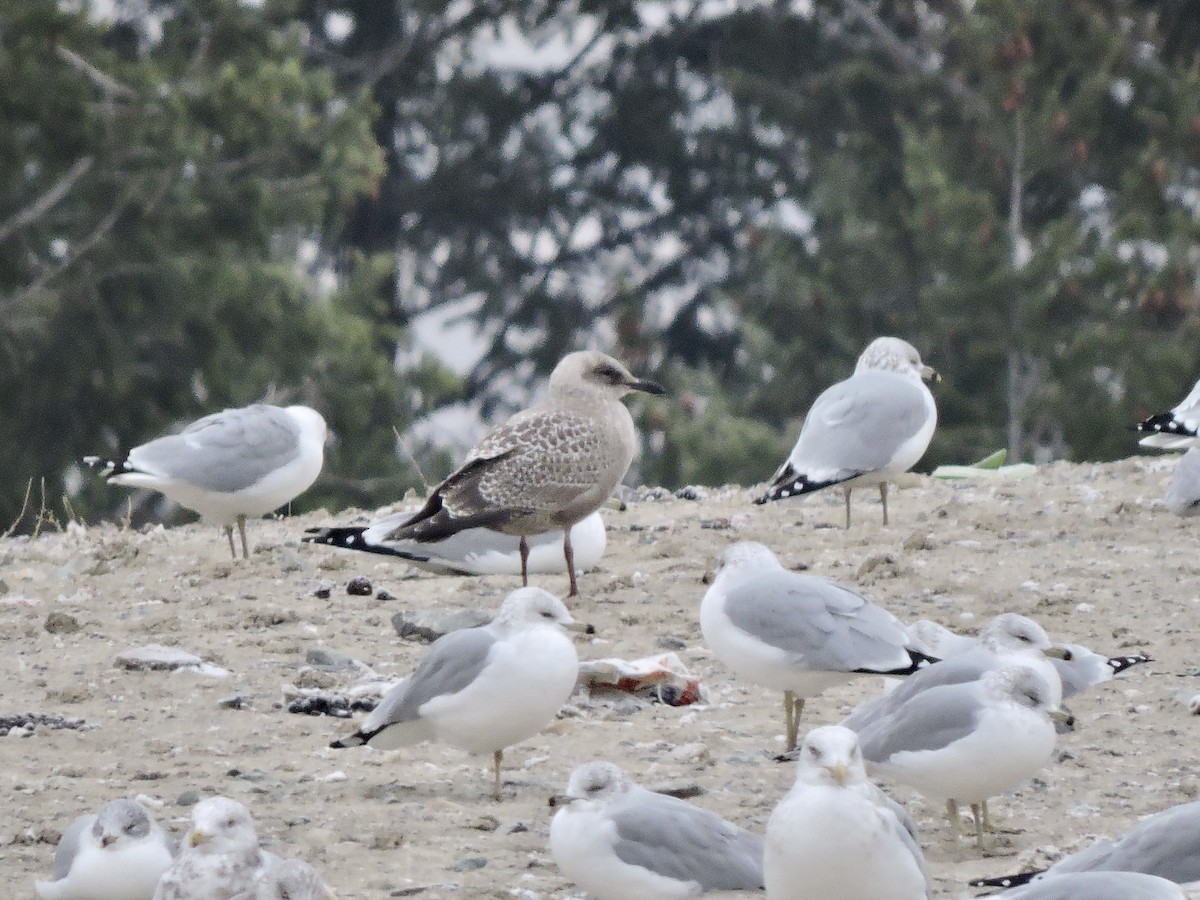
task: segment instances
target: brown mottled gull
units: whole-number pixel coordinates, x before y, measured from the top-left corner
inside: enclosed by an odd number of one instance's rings
[[[484,435],[458,470],[436,487],[422,509],[385,537],[389,540],[438,541],[465,529],[484,527],[520,537],[522,580],[527,586],[528,536],[553,529],[564,530],[563,549],[570,581],[569,597],[578,594],[569,528],[598,509],[623,479],[633,459],[637,444],[633,421],[620,399],[632,391],[663,394],[661,385],[634,377],[622,363],[598,351],[581,351],[564,356],[550,376],[548,398],[540,404],[516,414]]]

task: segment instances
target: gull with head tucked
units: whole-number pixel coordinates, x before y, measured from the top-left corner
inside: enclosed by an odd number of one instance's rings
[[[794,749],[805,700],[861,674],[908,675],[931,661],[929,657],[913,651],[903,625],[895,617],[849,588],[817,576],[796,574],[785,570],[772,552],[762,544],[746,541],[728,546],[719,560],[716,575],[701,604],[700,620],[703,637],[716,656],[741,677],[766,687],[784,691],[786,750]]]
[[[554,798],[563,804],[551,822],[549,841],[552,856],[565,874],[598,900],[640,900],[651,897],[670,900],[718,890],[757,890],[763,886],[763,840],[708,811],[676,798],[648,790],[632,783],[616,765],[596,760],[576,768],[570,777],[565,798]]]
[[[769,489],[756,502],[761,504],[842,484],[845,493],[846,527],[850,527],[850,495],[853,487],[878,484],[883,508],[883,525],[888,525],[887,480],[907,471],[921,459],[932,438],[937,422],[936,402],[923,381],[938,377],[936,371],[923,363],[915,347],[896,337],[879,337],[862,352],[852,376],[824,390],[812,404],[791,455],[773,476]]]
[[[488,431],[467,456],[462,465],[434,489],[422,508],[379,540],[383,542],[438,542],[467,529],[487,528],[518,537],[523,585],[528,585],[528,537],[553,529],[563,533],[563,553],[570,582],[569,597],[578,595],[570,528],[597,510],[626,475],[638,445],[632,417],[621,399],[633,391],[662,395],[662,386],[636,377],[618,360],[597,351],[580,351],[566,355],[551,373],[547,399]]]

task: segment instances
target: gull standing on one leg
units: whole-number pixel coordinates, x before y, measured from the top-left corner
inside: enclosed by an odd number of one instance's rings
[[[842,484],[845,494],[847,529],[850,525],[850,494],[853,487],[879,483],[884,525],[888,524],[887,483],[890,478],[908,471],[925,453],[937,424],[936,402],[923,381],[939,377],[934,369],[924,364],[915,348],[897,337],[879,337],[861,353],[853,375],[821,392],[811,407],[790,456],[773,477],[768,491],[754,502],[761,504]]]

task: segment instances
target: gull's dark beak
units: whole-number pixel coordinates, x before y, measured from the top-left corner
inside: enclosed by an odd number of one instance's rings
[[[665,389],[657,383],[652,381],[639,379],[634,379],[625,383],[630,390],[643,392],[655,395],[662,395],[666,393]]]
[[[934,368],[924,364],[921,369],[921,375],[924,380],[938,382],[942,381],[942,376]]]
[[[591,635],[595,634],[595,628],[593,624],[575,621],[563,626],[566,630],[581,633],[587,635]]]
[[[564,794],[554,794],[548,800],[548,807],[551,809],[557,809],[569,805],[572,799],[572,798]]]
[[[103,847],[108,847],[117,840],[117,836],[106,832],[101,836],[100,842]]]

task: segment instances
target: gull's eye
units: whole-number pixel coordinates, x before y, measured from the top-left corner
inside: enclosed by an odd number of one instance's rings
[[[231,818],[226,821],[225,826],[226,828],[231,829],[236,828],[238,823],[235,818]]]
[[[602,364],[594,370],[595,374],[600,378],[614,384],[621,383],[624,379],[622,373],[612,366],[607,364]]]

